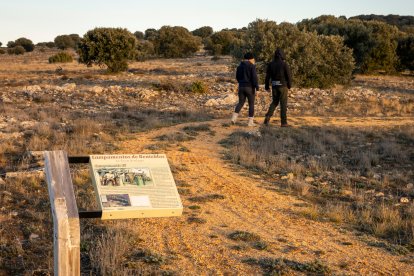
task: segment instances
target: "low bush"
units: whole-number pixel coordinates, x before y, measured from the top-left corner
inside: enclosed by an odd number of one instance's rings
[[[30,52],[34,50],[35,47],[32,41],[29,39],[23,37],[18,39],[13,42],[14,41],[9,41],[7,45],[10,48],[14,48],[18,46],[19,46],[23,47],[26,52]]]
[[[64,50],[70,48],[77,49],[79,44],[81,40],[78,34],[71,34],[69,35],[60,35],[55,38],[54,41],[55,46],[60,49]]]
[[[166,58],[179,58],[191,56],[193,54],[198,50],[202,40],[198,37],[192,35],[186,28],[178,26],[170,27],[172,26],[163,26],[157,33],[157,35],[153,42],[156,50],[157,54]]]
[[[233,49],[239,47],[241,43],[240,39],[243,33],[243,32],[236,30],[222,30],[215,33],[205,39],[205,49],[209,51],[213,55],[227,55],[231,53]]]
[[[194,93],[207,93],[209,90],[208,86],[203,82],[201,81],[195,81],[191,83],[190,87],[190,91]]]
[[[18,55],[22,55],[26,52],[24,48],[21,46],[16,46],[12,48],[10,48],[7,50],[8,54],[12,55],[13,54]]]
[[[213,34],[213,30],[212,27],[208,26],[204,26],[202,27],[201,27],[192,31],[192,34],[199,37],[203,38],[203,39],[208,37],[212,35]]]
[[[36,44],[36,46],[41,47],[53,48],[56,47],[55,43],[53,42],[40,42]]]
[[[49,58],[49,63],[68,63],[73,61],[73,59],[72,55],[66,52],[60,52],[50,57]]]

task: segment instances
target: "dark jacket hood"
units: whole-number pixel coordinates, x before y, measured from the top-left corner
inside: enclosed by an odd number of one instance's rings
[[[284,60],[285,60],[285,56],[283,50],[278,48],[275,52],[274,57],[275,60],[279,59]]]

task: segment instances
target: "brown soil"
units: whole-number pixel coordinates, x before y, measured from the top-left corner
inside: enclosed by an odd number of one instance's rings
[[[225,161],[223,155],[225,150],[219,142],[236,130],[249,131],[254,129],[241,126],[226,127],[227,120],[215,120],[208,123],[215,134],[201,133],[193,140],[170,145],[165,151],[174,170],[175,179],[179,187],[185,182],[187,192],[181,196],[184,207],[184,214],[178,218],[147,219],[132,221],[124,225],[130,230],[136,232],[142,240],[139,245],[165,256],[174,256],[173,260],[162,267],[190,275],[201,274],[255,274],[263,272],[257,267],[242,261],[249,258],[282,258],[302,263],[308,263],[318,259],[326,264],[333,273],[343,273],[355,275],[410,275],[414,265],[403,262],[404,256],[394,255],[382,248],[373,247],[368,245],[364,234],[327,222],[312,221],[300,215],[306,203],[299,198],[280,192],[272,179],[264,179],[259,175],[254,175]],[[293,126],[312,125],[359,126],[363,125],[388,127],[398,125],[413,125],[413,118],[384,119],[372,118],[334,118],[300,117],[289,120]],[[137,135],[135,140],[123,142],[120,153],[156,153],[147,149],[148,145],[154,144],[154,137],[179,131],[185,126],[195,124],[184,124]],[[268,246],[266,250],[254,249],[249,243],[231,240],[228,235],[239,230],[258,235]],[[225,197],[206,202],[194,202],[190,200],[195,196],[211,195],[216,194]],[[201,208],[197,210],[189,209],[198,204]],[[183,146],[190,151],[182,151]]]

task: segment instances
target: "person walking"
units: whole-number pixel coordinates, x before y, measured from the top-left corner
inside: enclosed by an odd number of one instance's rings
[[[265,90],[268,91],[270,90],[269,85],[271,80],[272,90],[272,102],[269,107],[268,111],[265,116],[264,123],[265,125],[269,125],[270,119],[279,103],[280,101],[280,109],[281,127],[289,127],[287,120],[287,109],[288,91],[291,87],[291,75],[290,70],[288,65],[285,61],[285,57],[283,51],[278,48],[275,52],[273,61],[268,64],[266,73],[265,82]]]
[[[236,123],[239,113],[243,106],[247,97],[249,107],[248,120],[248,126],[255,126],[253,118],[254,118],[254,110],[255,96],[255,92],[259,90],[258,79],[255,64],[255,60],[252,53],[249,52],[244,55],[244,59],[237,68],[236,73],[236,78],[239,84],[238,93],[239,101],[232,116],[231,121],[234,125]]]

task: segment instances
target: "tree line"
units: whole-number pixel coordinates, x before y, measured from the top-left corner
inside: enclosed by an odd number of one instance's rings
[[[214,32],[211,27],[205,26],[192,31],[180,26],[164,26],[159,29],[148,29],[143,32],[137,31],[133,33],[121,28],[96,28],[87,32],[83,37],[75,34],[57,36],[53,42],[37,43],[38,47],[55,47],[63,50],[73,48],[79,53],[79,61],[88,65],[97,64],[105,64],[110,72],[126,71],[128,67],[128,60],[144,60],[152,58],[180,58],[192,56],[202,47],[212,56],[230,55],[237,59],[241,58],[244,52],[252,50],[257,61],[258,72],[262,72],[265,63],[270,61],[276,48],[283,48],[295,78],[296,85],[304,87],[328,87],[338,83],[343,84],[349,82],[353,73],[395,73],[405,70],[414,70],[414,16],[379,16],[371,15],[349,18],[324,15],[313,19],[306,19],[296,24],[284,23],[278,24],[274,21],[257,19],[244,28],[236,29],[225,29]],[[28,39],[20,38],[7,43],[7,51],[11,54],[20,54],[34,50],[35,45]]]

